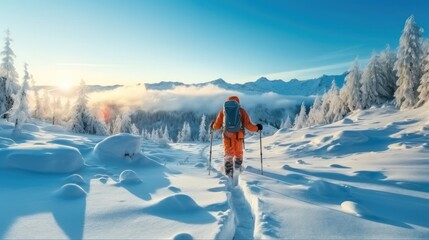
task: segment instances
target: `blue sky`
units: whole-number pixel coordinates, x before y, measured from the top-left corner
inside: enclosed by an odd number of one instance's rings
[[[242,82],[253,81],[262,76],[287,80],[292,78],[305,79],[325,74],[339,74],[345,71],[356,57],[364,61],[369,58],[373,50],[380,51],[388,44],[393,48],[398,47],[399,38],[406,19],[413,13],[418,24],[424,28],[429,27],[429,1],[421,0],[328,0],[322,1],[300,0],[220,0],[216,1],[202,0],[0,0],[0,30],[10,29],[14,41],[12,46],[17,56],[16,65],[22,76],[23,62],[29,62],[29,69],[39,84],[55,84],[66,81],[77,84],[82,78],[89,84],[130,84],[142,82],[179,81],[190,83],[207,81],[222,78],[230,82]]]

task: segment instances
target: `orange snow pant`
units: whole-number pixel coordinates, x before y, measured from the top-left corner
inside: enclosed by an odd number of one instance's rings
[[[227,173],[231,170],[234,163],[235,163],[235,167],[238,168],[241,166],[243,159],[243,145],[244,133],[241,131],[237,133],[231,133],[225,132],[224,135],[223,139],[224,151],[224,158],[225,170]]]

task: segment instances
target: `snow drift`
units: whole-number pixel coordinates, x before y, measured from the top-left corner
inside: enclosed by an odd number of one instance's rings
[[[17,144],[0,150],[0,156],[3,156],[0,160],[0,167],[26,170],[38,172],[55,173],[65,173],[77,171],[84,165],[84,160],[81,154],[77,148],[61,145],[51,144],[35,145]]]

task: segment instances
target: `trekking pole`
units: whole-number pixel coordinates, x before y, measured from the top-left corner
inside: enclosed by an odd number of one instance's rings
[[[260,132],[260,148],[261,164],[261,175],[263,175],[263,162],[262,147],[262,131],[258,131]]]
[[[212,145],[213,135],[213,131],[214,130],[210,129],[210,147],[209,162],[209,175],[210,177],[211,170],[211,166],[212,150]]]

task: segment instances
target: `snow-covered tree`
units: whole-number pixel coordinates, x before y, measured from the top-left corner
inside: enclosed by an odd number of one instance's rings
[[[67,99],[67,100],[63,108],[62,119],[64,122],[68,122],[70,120],[71,110],[71,106],[70,99]]]
[[[127,113],[122,115],[120,114],[117,115],[113,123],[112,130],[112,134],[127,133],[132,133],[132,124],[130,116]]]
[[[201,118],[201,121],[199,129],[199,138],[198,136],[199,141],[204,142],[206,142],[208,139],[208,135],[206,127],[206,117],[204,113]]]
[[[281,125],[281,128],[290,129],[294,126],[293,125],[292,123],[289,115],[288,114],[285,120]]]
[[[142,135],[143,139],[149,140],[150,139],[150,135],[147,129],[143,129],[142,131]]]
[[[364,110],[376,104],[382,104],[386,99],[381,96],[387,96],[388,94],[387,90],[380,85],[384,84],[379,82],[383,80],[381,65],[379,60],[379,56],[375,53],[373,53],[362,75],[361,80],[361,94],[362,92],[361,106]]]
[[[177,142],[187,142],[192,140],[191,137],[191,129],[190,125],[186,120],[183,125],[182,130],[179,132]]]
[[[131,126],[131,130],[130,128],[131,132],[130,133],[134,135],[140,135],[140,132],[136,125],[133,123]]]
[[[11,109],[10,108],[9,120],[13,122],[14,122],[15,126],[14,132],[18,133],[21,131],[22,125],[22,124],[27,121],[32,117],[30,117],[27,93],[29,89],[29,82],[30,76],[28,70],[28,64],[24,63],[24,73],[23,82],[22,86],[19,91],[15,96],[14,94],[14,103]]]
[[[397,73],[394,68],[396,60],[397,60],[395,51],[391,51],[389,46],[387,46],[385,50],[380,53],[380,57],[379,60],[381,65],[383,78],[382,79],[383,86],[388,94],[386,96],[382,96],[387,100],[390,100],[394,98],[394,94],[396,90],[396,83],[398,79],[397,77]],[[379,93],[382,91],[378,91]]]
[[[421,44],[421,28],[416,23],[413,16],[410,16],[406,21],[404,29],[400,39],[399,50],[397,54],[397,60],[395,63],[395,69],[397,73],[398,80],[396,84],[398,88],[395,92],[396,105],[402,109],[409,108],[415,105],[417,101],[417,90],[421,76],[421,57],[422,53]]]
[[[131,129],[132,123],[130,116],[128,113],[125,113],[121,120],[122,120],[121,123],[121,132],[126,133],[131,133]]]
[[[321,116],[318,124],[327,124],[332,123],[335,117],[333,114],[334,113],[333,109],[337,106],[333,106],[339,102],[335,99],[338,98],[339,92],[339,90],[334,80],[333,80],[331,84],[331,86],[330,90],[323,95],[322,100],[322,105],[320,109],[320,116]]]
[[[319,122],[320,124],[320,118],[324,116],[321,116],[321,111],[322,103],[321,99],[319,95],[316,95],[313,104],[310,108],[308,115],[307,125],[309,126],[313,126],[318,124]]]
[[[7,99],[5,94],[6,78],[0,76],[0,117],[4,118],[8,117],[6,115],[7,109],[6,105]]]
[[[307,119],[307,115],[305,106],[303,101],[303,103],[301,105],[300,111],[296,118],[295,117],[294,127],[295,129],[299,129],[305,127],[306,127]]]
[[[166,126],[165,125],[162,137],[162,139],[166,141],[166,142],[170,142],[171,141],[170,138],[168,130],[168,127]]]
[[[3,50],[1,53],[2,58],[2,62],[0,66],[0,115],[11,109],[14,103],[13,96],[17,94],[19,89],[18,78],[18,74],[16,71],[14,64],[14,60],[16,56],[10,46],[12,41],[10,37],[10,31],[6,29],[5,45]],[[3,114],[3,118],[8,118],[7,114]]]
[[[43,94],[42,101],[42,110],[43,114],[42,115],[44,119],[50,119],[51,117],[51,113],[52,113],[51,109],[52,109],[51,105],[51,101],[49,91],[45,89]]]
[[[425,63],[423,71],[423,74],[421,78],[420,84],[417,90],[418,90],[419,94],[418,99],[419,99],[417,104],[415,105],[418,107],[422,105],[428,101],[429,97],[429,55],[428,53],[424,61]]]
[[[335,122],[340,120],[344,118],[347,114],[349,112],[347,107],[346,102],[343,98],[342,100],[340,93],[338,91],[338,94],[333,96],[332,97],[330,105],[330,108],[327,115],[329,116],[329,121],[331,122]]]
[[[118,114],[112,124],[111,130],[112,128],[112,134],[117,134],[121,133],[121,124],[122,120],[121,115]]]
[[[41,119],[43,114],[43,112],[41,104],[41,100],[40,98],[38,89],[36,88],[35,81],[33,76],[31,76],[32,89],[34,93],[34,102],[33,117],[39,119]]]
[[[101,135],[107,135],[107,130],[104,124],[96,119],[89,111],[88,106],[88,97],[86,93],[86,86],[84,81],[82,80],[80,84],[78,98],[73,108],[72,115],[69,125],[70,130],[76,133],[85,133]]]
[[[345,103],[350,111],[353,111],[359,108],[360,108],[362,100],[361,87],[360,78],[361,80],[361,72],[359,68],[359,61],[356,59],[353,63],[351,67],[350,67],[347,75],[345,78],[345,83],[340,92],[340,97]]]
[[[58,117],[62,111],[62,105],[61,98],[57,96],[58,97],[55,97],[53,102],[52,117],[52,124],[54,125],[56,123],[60,122],[61,119]]]

